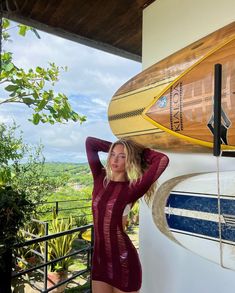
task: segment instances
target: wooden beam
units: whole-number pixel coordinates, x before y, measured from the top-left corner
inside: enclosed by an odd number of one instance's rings
[[[118,48],[103,42],[99,42],[67,31],[60,28],[52,27],[45,24],[29,18],[23,17],[16,12],[9,12],[3,11],[3,17],[26,25],[31,26],[37,29],[69,40],[100,50],[126,58],[134,61],[141,62],[142,58],[141,56],[129,52]]]

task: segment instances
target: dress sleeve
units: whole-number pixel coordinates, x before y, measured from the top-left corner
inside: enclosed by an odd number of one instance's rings
[[[104,167],[101,162],[99,158],[98,153],[100,151],[104,152],[108,152],[111,145],[111,142],[92,137],[87,137],[86,142],[86,150],[88,161],[93,177],[94,178],[99,175],[102,170]]]
[[[136,183],[133,184],[132,189],[130,202],[131,202],[135,201],[146,193],[151,186],[160,176],[166,168],[168,166],[169,160],[169,159],[165,154],[146,148],[143,153],[144,159],[147,163],[148,164],[148,168],[145,172],[142,177],[138,179]]]

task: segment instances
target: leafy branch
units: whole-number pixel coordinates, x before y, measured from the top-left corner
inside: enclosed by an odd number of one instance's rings
[[[86,117],[75,112],[72,108],[66,95],[62,93],[55,94],[53,90],[49,88],[48,84],[54,86],[59,79],[60,70],[68,70],[65,68],[56,66],[55,63],[49,63],[49,68],[43,68],[38,66],[34,69],[25,70],[16,66],[13,60],[13,55],[11,52],[1,51],[1,64],[2,66],[0,74],[0,84],[6,84],[4,88],[8,94],[8,96],[0,100],[0,105],[8,103],[19,103],[24,104],[33,110],[32,118],[28,119],[36,125],[40,122],[44,123],[48,122],[53,125],[56,122],[62,123],[71,120],[75,122],[79,121],[81,123],[86,121]],[[11,29],[9,20],[3,19],[2,26],[3,24],[2,41],[9,41],[10,37],[9,30]],[[32,31],[39,39],[40,37],[37,31],[33,28],[21,24],[17,26],[19,30],[18,32],[20,36],[25,36],[28,31]]]

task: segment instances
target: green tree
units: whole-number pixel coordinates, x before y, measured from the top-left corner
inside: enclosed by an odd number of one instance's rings
[[[44,157],[42,153],[42,145],[33,147],[23,142],[22,134],[19,130],[19,127],[14,124],[13,126],[7,126],[4,124],[0,124],[0,185],[6,185],[10,186],[15,190],[26,193],[27,197],[37,203],[43,200],[45,196],[54,190],[58,186],[58,182],[52,178],[47,177],[44,171]]]
[[[0,185],[0,269],[1,273],[7,272],[10,273],[11,271],[11,264],[10,262],[11,248],[16,241],[20,241],[21,239],[17,234],[18,230],[31,218],[32,213],[35,209],[36,204],[31,201],[28,197],[26,193],[22,191],[18,191],[9,186],[4,186]]]
[[[48,122],[53,125],[56,122],[65,122],[70,120],[81,123],[85,121],[87,117],[77,114],[72,108],[66,95],[62,93],[55,94],[52,89],[48,89],[50,85],[54,86],[59,79],[60,70],[66,70],[66,68],[56,66],[54,63],[49,63],[49,68],[43,68],[38,66],[34,69],[31,68],[27,71],[22,68],[17,67],[13,62],[13,53],[2,50],[1,53],[1,61],[0,84],[4,85],[7,96],[1,98],[0,105],[8,103],[19,103],[24,104],[33,110],[32,118],[28,119],[36,125],[40,122],[44,123]],[[3,19],[1,23],[2,35],[1,41],[5,42],[10,40],[10,36],[9,31],[11,27],[10,21],[7,19]],[[20,36],[25,36],[27,31],[33,31],[38,38],[39,36],[35,29],[24,25],[18,24],[18,31]]]

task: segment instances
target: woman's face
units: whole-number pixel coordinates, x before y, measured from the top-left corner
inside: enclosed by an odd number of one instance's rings
[[[122,144],[119,144],[115,145],[111,152],[109,162],[110,167],[112,171],[112,172],[121,173],[125,173],[126,171],[126,155],[124,151],[124,147]]]

